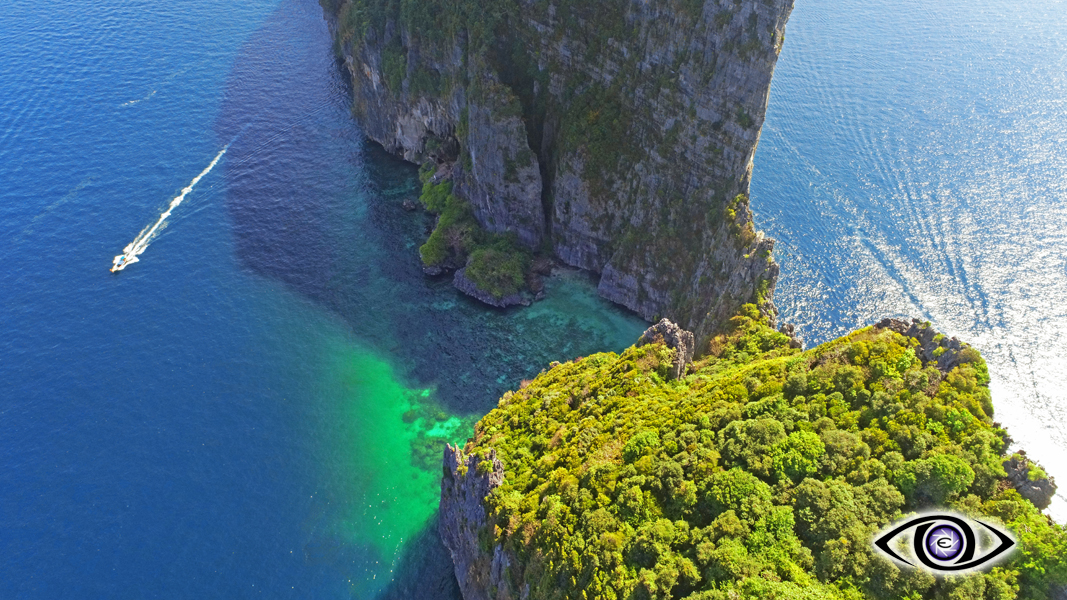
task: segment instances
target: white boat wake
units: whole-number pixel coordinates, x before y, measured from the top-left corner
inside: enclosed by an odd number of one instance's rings
[[[207,167],[188,184],[170,203],[166,211],[162,213],[157,221],[140,232],[136,238],[124,248],[123,253],[114,257],[111,272],[120,271],[131,264],[139,261],[139,257],[147,248],[150,242],[173,210],[179,206],[187,194],[191,192],[196,184],[214,168],[229,148],[228,143]]]
[[[131,106],[141,102],[146,101],[156,94],[158,90],[153,90],[144,97],[139,99],[131,100],[120,105],[120,109],[122,107]]]

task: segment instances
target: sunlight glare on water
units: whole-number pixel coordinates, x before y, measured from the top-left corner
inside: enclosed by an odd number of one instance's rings
[[[1067,2],[1020,3],[999,0],[884,3],[814,0],[797,3],[773,83],[768,114],[756,160],[751,194],[758,225],[778,240],[776,255],[783,268],[776,295],[783,321],[794,322],[809,346],[889,316],[917,317],[979,348],[989,364],[997,419],[1026,451],[1062,481],[1067,481],[1067,254],[1067,38]],[[1067,521],[1063,488],[1050,509],[1057,521]]]

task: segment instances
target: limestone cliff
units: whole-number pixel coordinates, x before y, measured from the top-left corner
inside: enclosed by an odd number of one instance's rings
[[[503,483],[504,467],[492,450],[483,460],[476,456],[466,456],[461,449],[448,444],[444,452],[444,472],[440,506],[443,517],[438,523],[441,537],[452,556],[458,583],[465,600],[487,600],[498,595],[490,592],[504,587],[502,570],[511,562],[498,545],[490,553],[484,550],[480,541],[484,536],[487,524],[484,501],[489,494]]]
[[[647,344],[660,343],[675,352],[670,375],[670,379],[678,379],[684,375],[688,366],[693,360],[695,349],[694,337],[692,333],[681,328],[664,317],[660,322],[646,330],[637,342],[637,346],[642,346]]]
[[[512,231],[530,248],[549,250],[567,264],[601,273],[600,294],[651,319],[666,315],[704,339],[747,302],[757,302],[766,316],[775,317],[771,296],[778,270],[771,257],[772,241],[755,232],[746,202],[752,160],[763,121],[772,74],[793,0],[679,0],[661,3],[627,0],[602,3],[580,0],[458,1],[322,0],[331,16],[338,47],[353,81],[354,113],[368,136],[409,161],[451,164],[457,193],[470,201],[481,224],[492,232]]]

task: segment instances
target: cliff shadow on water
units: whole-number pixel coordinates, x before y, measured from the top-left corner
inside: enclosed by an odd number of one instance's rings
[[[408,543],[397,564],[395,576],[379,596],[379,600],[461,600],[462,598],[455,576],[453,562],[438,533],[438,517],[435,515],[421,532]]]
[[[479,226],[494,234],[511,234],[523,245],[599,275],[598,293],[652,320],[666,315],[705,340],[722,329],[743,303],[755,303],[772,322],[776,313],[771,299],[778,269],[771,256],[773,242],[755,230],[747,196],[752,159],[766,110],[771,76],[781,48],[792,1],[652,3],[628,1],[599,3],[565,0],[531,4],[508,0],[445,2],[431,0],[410,6],[372,0],[322,0],[353,86],[353,113],[367,134],[390,152],[416,163],[432,162],[453,181],[454,200],[466,204]],[[437,251],[425,257],[431,267],[440,265]],[[451,224],[441,226],[441,236],[458,233]]]
[[[286,0],[245,43],[230,73],[215,129],[221,145],[237,137],[219,168],[224,171],[236,256],[241,266],[301,296],[337,318],[345,333],[324,352],[324,393],[340,397],[339,438],[329,441],[343,457],[345,472],[322,474],[336,488],[327,514],[314,518],[304,553],[346,576],[356,597],[454,598],[454,575],[436,531],[435,521],[442,440],[463,440],[475,418],[489,410],[506,390],[515,388],[552,362],[631,345],[646,325],[640,319],[598,297],[588,275],[565,270],[545,281],[548,299],[521,310],[494,310],[457,292],[449,278],[429,278],[422,272],[418,250],[434,222],[426,212],[405,210],[403,202],[417,198],[420,186],[416,168],[368,142],[351,116],[351,91],[336,60],[321,9],[311,0]]]
[[[564,272],[546,282],[550,298],[524,310],[493,310],[456,292],[449,278],[428,278],[421,270],[418,251],[432,225],[432,217],[421,211],[407,212],[403,201],[417,199],[420,185],[415,167],[384,152],[378,144],[368,143],[350,115],[350,90],[332,52],[330,40],[317,5],[319,23],[304,24],[304,43],[293,43],[294,24],[283,6],[246,45],[232,72],[217,127],[219,140],[228,140],[240,132],[224,164],[228,181],[227,203],[233,224],[238,259],[249,269],[283,284],[340,316],[360,341],[384,356],[415,385],[434,388],[436,399],[452,413],[483,414],[501,395],[551,362],[604,350],[618,350],[632,343],[645,327],[639,318],[596,297],[592,283],[584,274]]]

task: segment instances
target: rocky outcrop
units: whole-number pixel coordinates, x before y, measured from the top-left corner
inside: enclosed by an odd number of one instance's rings
[[[791,348],[795,348],[799,349],[803,348],[802,340],[799,337],[793,324],[789,323],[783,323],[779,328],[779,332],[787,336],[790,340],[789,344]]]
[[[532,303],[520,293],[511,294],[498,298],[486,291],[478,287],[471,279],[466,276],[466,267],[457,270],[454,275],[453,282],[454,287],[464,293],[488,305],[500,308],[504,308],[516,305],[528,305]]]
[[[494,232],[511,231],[528,247],[549,250],[564,263],[600,273],[599,293],[653,320],[665,316],[702,338],[721,327],[745,302],[755,302],[773,322],[772,294],[778,270],[771,258],[773,242],[755,231],[746,196],[754,153],[764,117],[772,74],[793,0],[710,0],[676,3],[650,3],[632,0],[604,4],[582,0],[471,3],[428,0],[409,10],[365,0],[324,0],[332,16],[339,49],[353,81],[353,111],[367,136],[412,162],[455,162],[455,192],[469,200],[481,225]]]
[[[927,351],[914,341],[928,337],[926,324],[889,321],[881,328],[865,328],[801,353],[790,349],[788,341],[748,312],[737,318],[731,353],[709,354],[688,378],[667,383],[648,374],[663,372],[666,345],[685,355],[694,337],[666,319],[647,329],[637,347],[557,364],[501,398],[496,408],[480,420],[462,452],[450,446],[445,455],[440,521],[466,600],[541,598],[664,598],[745,597],[751,572],[773,572],[773,563],[739,572],[715,572],[714,555],[705,566],[706,580],[690,557],[732,545],[744,548],[755,521],[739,522],[731,505],[745,507],[747,496],[802,514],[796,539],[767,556],[811,556],[795,570],[813,587],[790,586],[766,597],[834,596],[855,589],[853,573],[832,575],[819,582],[819,561],[836,560],[807,533],[842,510],[832,496],[853,497],[873,488],[893,511],[966,494],[972,516],[997,518],[1022,537],[1067,541],[1060,528],[1038,516],[1036,508],[1048,507],[1056,484],[1022,453],[1003,457],[1005,435],[983,404],[989,389],[970,375],[937,377],[933,359],[921,367],[906,353]],[[797,431],[822,430],[828,457],[805,468],[808,474],[820,472],[837,490],[816,479],[786,481],[761,461],[768,449],[789,439],[781,423],[793,422]],[[871,419],[868,432],[887,441],[892,430],[912,461],[886,447],[871,454],[858,436],[846,432],[859,412],[891,414],[887,419]],[[849,412],[843,394],[829,400],[839,408],[827,410],[826,396],[789,393],[790,403],[775,391],[842,379],[848,387],[874,393],[855,394]],[[1007,574],[1021,583],[1020,596],[1058,590],[1014,563],[1004,566]],[[913,590],[909,581],[896,588],[863,589],[868,596],[895,597]],[[962,370],[987,371],[980,355],[969,361],[967,345],[961,345]],[[945,590],[929,577],[916,595],[935,598]],[[898,463],[892,482],[879,478],[885,467],[875,454]],[[889,393],[898,393],[913,406],[887,411]],[[1044,569],[1058,559],[1037,549],[1031,563]],[[872,518],[872,525],[887,526],[894,515],[888,510]],[[685,585],[673,569],[683,567],[696,575]],[[762,546],[746,556],[759,561],[767,540],[758,540]],[[889,374],[887,358],[907,368]],[[727,516],[734,521],[730,529],[714,532]],[[956,406],[973,412],[966,422]],[[656,578],[654,568],[664,569],[667,578]],[[911,331],[915,339],[889,333]],[[865,348],[871,360],[857,360]],[[926,426],[907,429],[917,419]],[[720,493],[729,487],[742,495]],[[763,388],[761,396],[744,392]]]
[[[492,449],[484,458],[465,455],[461,449],[448,444],[444,452],[444,475],[442,480],[439,525],[439,533],[453,560],[457,580],[465,600],[488,600],[492,598],[508,598],[505,571],[514,561],[497,545],[492,552],[484,551],[480,543],[480,536],[484,536],[488,524],[484,499],[504,482],[504,467]]]
[[[962,362],[968,362],[968,355],[973,361],[974,352],[970,347],[954,337],[948,338],[934,330],[928,322],[921,322],[917,319],[913,319],[910,323],[897,319],[887,318],[876,324],[879,328],[892,330],[902,335],[916,339],[920,344],[916,351],[917,357],[921,359],[924,364],[933,363],[939,371],[946,374]]]
[[[636,345],[641,346],[651,343],[661,343],[676,351],[671,379],[677,379],[684,375],[688,366],[693,360],[695,349],[695,342],[693,333],[685,330],[665,318],[655,325],[647,329],[639,339]]]
[[[933,329],[930,323],[913,318],[910,322],[886,317],[875,326],[881,329],[888,329],[905,336],[913,338],[919,342],[916,355],[924,365],[934,365],[942,374],[947,374],[962,363],[972,362],[978,359],[978,353],[967,344],[954,337],[949,338]],[[1057,488],[1052,477],[1042,476],[1031,478],[1032,470],[1036,468],[1021,450],[1004,461],[1003,465],[1007,474],[1007,479],[1020,495],[1029,500],[1038,508],[1043,509],[1049,506]]]
[[[486,70],[482,75],[479,94],[471,97],[467,109],[469,131],[464,148],[468,162],[468,171],[460,173],[456,192],[470,201],[480,224],[491,232],[515,231],[520,242],[530,248],[538,248],[543,241],[545,222],[541,202],[542,185],[538,158],[526,145],[526,130],[521,117],[521,107],[518,100],[507,86],[503,85],[491,70]]]
[[[1009,481],[1019,494],[1031,502],[1040,509],[1045,509],[1050,505],[1057,488],[1054,480],[1048,476],[1031,479],[1031,471],[1036,468],[1026,456],[1023,451],[1012,456],[1003,463]]]

